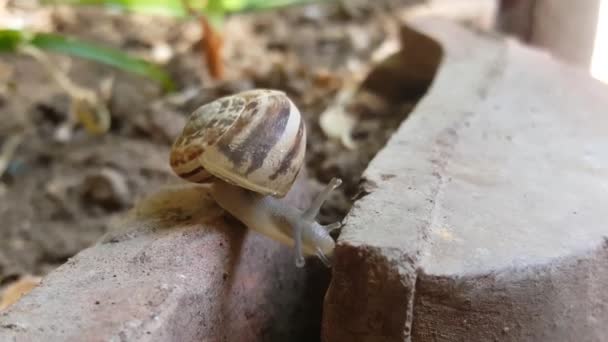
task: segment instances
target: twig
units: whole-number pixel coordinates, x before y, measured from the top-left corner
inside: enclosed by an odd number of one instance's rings
[[[93,99],[97,97],[92,91],[83,88],[75,84],[55,65],[47,57],[40,49],[32,46],[22,46],[18,48],[20,52],[32,57],[41,64],[42,64],[59,86],[72,97]]]
[[[212,77],[216,80],[222,79],[224,76],[224,69],[222,52],[223,48],[223,40],[221,34],[214,29],[206,16],[196,10],[190,5],[189,0],[181,0],[183,6],[189,14],[198,18],[201,28],[203,32],[203,36],[200,42],[201,55],[203,56],[203,64],[206,64],[207,69]]]
[[[94,91],[88,89],[78,85],[73,82],[54,64],[53,64],[43,52],[37,48],[32,46],[23,46],[19,48],[20,52],[32,57],[38,61],[49,73],[55,82],[70,96],[72,101],[70,111],[74,119],[80,121],[88,132],[95,134],[105,133],[109,129],[111,122],[111,117],[109,111],[103,102]]]
[[[1,149],[0,154],[0,178],[7,169],[9,164],[12,159],[14,154],[18,147],[21,143],[23,139],[24,133],[18,133],[7,138]]]
[[[223,41],[220,33],[213,29],[213,28],[206,16],[200,15],[199,21],[204,31],[204,36],[201,42],[201,48],[203,51],[207,64],[208,69],[212,77],[217,80],[224,78],[224,69],[222,51]]]

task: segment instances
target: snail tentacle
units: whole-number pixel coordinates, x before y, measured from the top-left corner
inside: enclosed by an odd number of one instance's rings
[[[342,184],[342,180],[334,177],[316,197],[313,201],[311,205],[305,212],[303,215],[303,219],[307,220],[315,218],[318,214],[321,208],[324,203],[329,197],[332,191],[336,189],[336,188]]]
[[[323,227],[328,233],[341,228],[342,227],[342,223],[340,222],[333,222],[333,223],[326,225],[323,226]]]

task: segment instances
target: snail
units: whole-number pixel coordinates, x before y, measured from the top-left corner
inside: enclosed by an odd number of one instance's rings
[[[219,98],[200,107],[190,114],[181,133],[171,147],[170,160],[171,169],[181,178],[194,183],[211,183],[211,195],[221,207],[248,227],[281,243],[294,247],[295,265],[302,268],[305,264],[305,256],[316,256],[329,266],[335,243],[329,232],[342,226],[339,222],[323,226],[316,222],[315,218],[332,191],[342,183],[340,179],[334,177],[314,199],[309,208],[303,211],[289,205],[282,200],[294,182],[304,162],[306,146],[306,127],[298,109],[283,91],[269,89],[254,89]]]

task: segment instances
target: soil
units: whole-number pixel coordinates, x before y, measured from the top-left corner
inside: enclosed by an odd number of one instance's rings
[[[340,91],[359,81],[386,47],[398,45],[398,22],[393,15],[398,9],[418,1],[357,1],[351,0],[230,16],[223,25],[225,80],[214,81],[206,71],[198,44],[201,34],[198,21],[101,11],[97,8],[73,7],[41,7],[32,2],[8,2],[5,9],[0,6],[0,18],[21,17],[35,29],[62,33],[114,47],[164,64],[177,83],[177,92],[166,94],[152,81],[93,62],[56,55],[48,55],[78,85],[98,90],[107,78],[113,79],[108,105],[112,121],[110,132],[93,136],[79,126],[68,130],[69,97],[51,78],[39,62],[22,55],[0,55],[0,143],[7,165],[0,179],[0,286],[25,275],[42,276],[97,240],[105,231],[111,219],[124,213],[140,198],[166,184],[179,181],[168,166],[169,147],[180,131],[186,116],[199,106],[217,97],[256,87],[269,87],[286,91],[300,109],[306,121],[308,137],[306,167],[317,188],[337,176],[345,182],[324,207],[319,219],[323,224],[341,220],[361,191],[359,184],[365,167],[411,110],[415,100],[392,101],[370,91],[361,90],[341,108],[356,122],[349,136],[354,144],[348,148],[338,139],[327,137],[319,122],[321,114],[332,105]],[[20,142],[12,155],[5,154],[11,142]]]

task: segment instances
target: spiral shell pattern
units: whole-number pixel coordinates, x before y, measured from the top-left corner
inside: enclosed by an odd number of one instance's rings
[[[170,165],[177,175],[191,182],[202,183],[211,181],[216,177],[233,184],[259,193],[282,197],[288,192],[303,164],[306,146],[306,134],[305,125],[298,110],[290,99],[283,92],[266,89],[256,89],[220,98],[202,106],[192,113],[188,119],[182,133],[173,144],[170,157]]]

